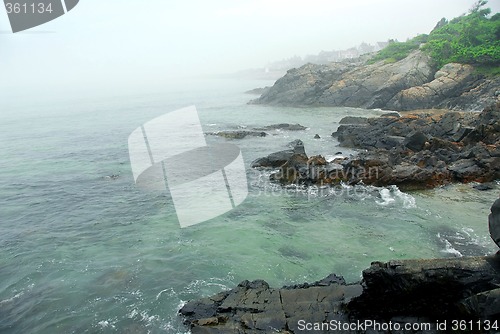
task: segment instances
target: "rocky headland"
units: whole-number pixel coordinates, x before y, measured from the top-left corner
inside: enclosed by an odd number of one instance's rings
[[[473,65],[454,63],[449,63],[438,69],[435,68],[431,58],[422,50],[415,50],[404,59],[391,63],[382,60],[372,64],[369,56],[363,56],[357,59],[321,65],[307,64],[299,68],[290,70],[271,87],[263,91],[261,96],[249,103],[291,106],[316,106],[349,107],[403,111],[431,108],[470,111],[479,111],[500,101],[500,76],[489,77],[479,73]]]

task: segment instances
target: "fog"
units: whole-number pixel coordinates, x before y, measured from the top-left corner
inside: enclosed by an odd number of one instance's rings
[[[222,0],[206,1],[194,0],[172,1],[158,0],[140,1],[118,0],[81,0],[77,7],[62,17],[24,32],[12,34],[5,10],[0,12],[0,67],[3,79],[0,86],[3,93],[12,94],[28,89],[36,91],[92,89],[103,91],[114,91],[127,88],[146,88],[193,77],[229,73],[249,68],[263,67],[269,62],[291,57],[318,53],[322,50],[346,49],[364,42],[373,43],[391,38],[403,41],[420,33],[428,33],[442,17],[451,18],[467,12],[475,1],[469,0],[426,0],[412,1],[390,0],[353,0],[349,1],[319,0],[298,1],[288,0]],[[500,1],[492,1],[487,5],[496,13],[500,8]]]

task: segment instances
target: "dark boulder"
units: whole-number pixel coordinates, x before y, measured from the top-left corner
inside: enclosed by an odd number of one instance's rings
[[[242,139],[248,136],[259,137],[263,137],[267,136],[267,133],[260,131],[254,131],[238,130],[236,131],[222,131],[206,133],[206,135],[209,135],[223,137],[229,139]]]
[[[404,141],[404,145],[408,148],[412,150],[417,152],[422,150],[428,140],[428,137],[423,133],[419,131],[413,133],[408,135]]]
[[[288,161],[295,155],[305,156],[307,162],[307,156],[305,152],[304,144],[301,140],[297,139],[287,145],[292,149],[276,152],[271,154],[265,157],[259,158],[253,161],[251,165],[252,168],[277,168],[283,165]]]
[[[369,269],[363,270],[363,282],[364,290],[362,295],[351,302],[348,306],[360,317],[378,317],[387,318],[395,315],[418,316],[423,316],[441,319],[463,319],[479,315],[470,312],[462,307],[464,300],[478,294],[495,291],[500,283],[500,255],[493,256],[445,259],[391,261],[386,263],[374,262]],[[480,312],[479,317],[484,319],[490,316]]]
[[[275,124],[267,126],[255,128],[252,130],[261,131],[284,130],[291,131],[300,131],[305,130],[308,128],[299,124],[279,123],[281,124]]]
[[[268,155],[268,156],[256,159],[251,163],[251,167],[254,168],[264,167],[265,168],[276,168],[281,166],[289,160],[294,153],[294,150],[284,150],[282,151],[276,152]]]
[[[293,154],[285,163],[280,166],[280,171],[271,175],[271,180],[279,182],[286,185],[293,184],[297,184],[308,178],[309,174],[308,165],[308,159],[307,155],[303,154]]]
[[[500,199],[497,199],[491,208],[491,212],[489,216],[489,229],[490,235],[494,242],[500,247]]]

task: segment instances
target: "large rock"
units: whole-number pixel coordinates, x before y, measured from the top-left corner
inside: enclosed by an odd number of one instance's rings
[[[380,317],[385,318],[397,315],[424,316],[441,319],[457,319],[476,318],[489,319],[491,315],[487,313],[477,313],[479,308],[473,309],[463,307],[468,298],[484,293],[495,291],[500,283],[500,255],[493,256],[445,259],[391,261],[386,263],[376,262],[372,263],[371,267],[363,271],[363,282],[364,290],[362,295],[351,302],[349,306],[359,317]],[[498,304],[498,291],[489,297]]]
[[[400,333],[388,329],[356,326],[356,324],[365,324],[365,320],[388,324],[397,324],[404,329],[405,324],[430,323],[432,327],[411,333],[438,333],[435,320],[470,320],[483,322],[499,319],[500,313],[500,255],[493,256],[443,259],[390,261],[386,263],[375,262],[363,272],[363,279],[361,283],[347,285],[342,277],[333,274],[322,280],[311,284],[306,283],[277,289],[260,280],[250,282],[245,280],[232,290],[222,292],[214,296],[188,302],[179,311],[193,334],[202,333],[322,333],[332,332],[351,333]],[[489,330],[483,329],[480,333],[499,333],[494,327]],[[342,322],[346,327],[342,332],[337,326]]]
[[[301,321],[321,323],[327,321],[334,320],[348,322],[348,318],[343,309],[344,305],[353,298],[361,294],[362,289],[359,284],[346,285],[344,279],[335,275],[331,275],[325,279],[315,283],[298,285],[279,289],[271,288],[266,282],[259,280],[251,282],[245,280],[232,290],[220,293],[214,296],[185,304],[179,312],[185,319],[193,334],[200,333],[279,333],[300,332]]]
[[[411,87],[421,85],[431,80],[433,73],[428,56],[419,51],[415,51],[406,58],[390,65],[383,62],[369,65],[363,64],[362,60],[345,62],[333,63],[326,65],[315,65],[309,64],[297,69],[292,69],[263,95],[251,103],[258,103],[288,105],[307,105],[340,106],[368,108],[384,108],[389,101],[400,91]]]
[[[251,168],[276,168],[280,167],[286,163],[294,156],[304,156],[307,161],[307,156],[305,152],[304,145],[302,141],[297,139],[290,144],[291,149],[281,151],[270,154],[268,156],[256,159],[251,164]]]
[[[497,199],[491,208],[491,213],[489,216],[489,227],[490,235],[494,242],[500,247],[500,199]]]
[[[268,135],[264,132],[260,131],[235,130],[237,131],[226,131],[210,132],[205,134],[208,135],[223,137],[229,139],[242,139],[248,136],[259,137],[264,137]]]
[[[408,189],[428,188],[452,182],[489,182],[500,179],[500,104],[486,108],[482,113],[470,112],[455,112],[437,113],[429,112],[409,114],[399,117],[385,117],[371,118],[361,121],[347,117],[332,136],[337,137],[342,146],[364,149],[368,151],[346,162],[344,174],[351,183],[361,182],[381,186],[392,184]],[[370,170],[376,171],[375,177],[373,173],[365,174]]]
[[[436,72],[432,81],[418,86],[411,87],[401,91],[397,94],[388,102],[386,107],[390,109],[401,110],[427,109],[434,108],[445,108],[452,109],[457,106],[460,110],[460,106],[456,97],[465,92],[469,91],[478,84],[479,76],[475,74],[475,70],[473,66],[463,64],[451,63],[444,66]]]
[[[425,134],[420,131],[415,131],[417,132],[412,133],[404,140],[404,144],[405,146],[413,151],[417,152],[422,150],[428,140],[428,138]]]
[[[279,123],[280,124],[275,124],[267,126],[254,128],[254,130],[261,131],[281,130],[294,131],[298,131],[305,130],[308,128],[299,124]]]

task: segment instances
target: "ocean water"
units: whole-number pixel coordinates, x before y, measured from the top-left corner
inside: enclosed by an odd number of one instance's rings
[[[285,148],[293,139],[303,139],[308,155],[347,155],[355,153],[340,147],[331,134],[345,115],[378,115],[383,112],[348,108],[292,108],[246,105],[247,100],[255,97],[242,92],[271,82],[225,79],[160,88],[156,92],[109,95],[24,98],[6,97],[1,101],[0,130],[0,333],[187,333],[177,313],[183,302],[231,288],[244,279],[264,279],[274,286],[319,280],[334,271],[352,282],[361,279],[361,271],[373,261],[491,254],[497,250],[488,235],[487,218],[491,204],[498,197],[500,187],[482,193],[469,185],[454,185],[433,190],[405,193],[394,187],[339,187],[331,189],[284,189],[268,183],[268,174],[248,168],[249,196],[239,207],[215,219],[181,230],[170,198],[167,194],[146,192],[134,187],[126,140],[134,129],[153,118],[189,105],[196,105],[205,131],[241,129],[280,123],[299,123],[309,128],[305,132],[271,131],[270,136],[229,141],[240,146],[247,167],[254,159]],[[223,138],[208,136],[208,142],[226,142]],[[312,139],[318,133],[322,139]]]

